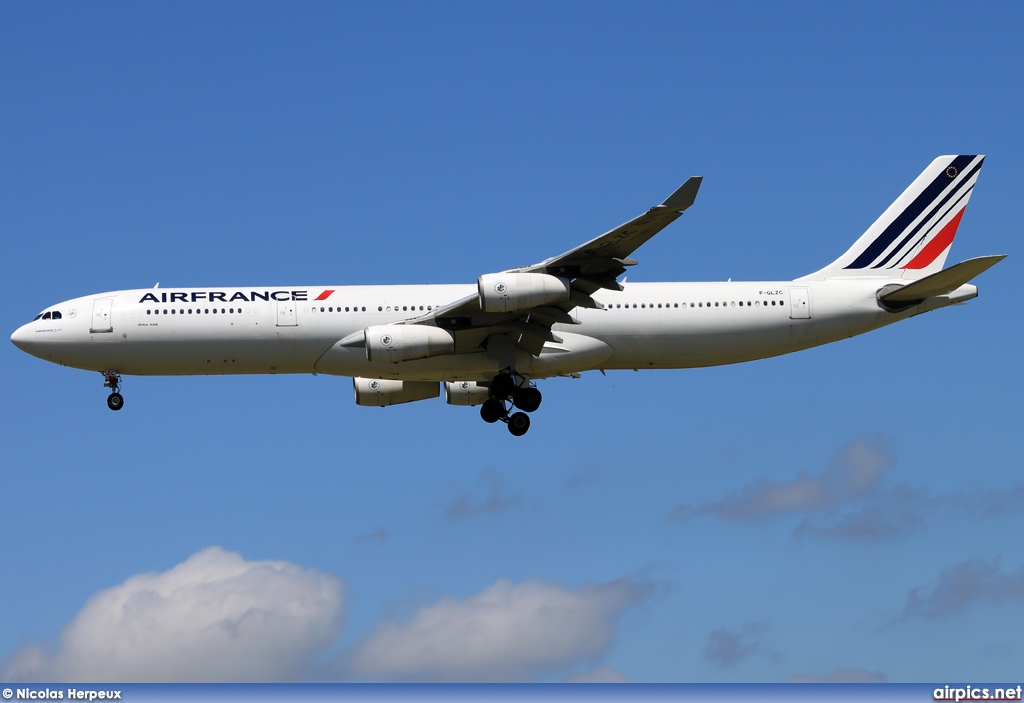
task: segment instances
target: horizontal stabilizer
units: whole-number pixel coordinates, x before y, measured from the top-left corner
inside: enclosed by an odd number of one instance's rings
[[[887,303],[897,303],[918,301],[950,293],[1004,259],[1007,255],[997,255],[973,258],[894,290],[880,296],[881,300]]]

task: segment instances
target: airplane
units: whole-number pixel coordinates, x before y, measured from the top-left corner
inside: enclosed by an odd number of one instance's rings
[[[822,269],[791,281],[626,283],[618,278],[637,263],[632,253],[693,205],[703,178],[693,176],[657,206],[601,236],[537,264],[479,276],[475,285],[282,286],[136,289],[85,296],[50,306],[11,335],[12,343],[28,353],[56,364],[103,373],[109,409],[122,409],[121,376],[308,373],[352,376],[356,404],[379,407],[437,398],[442,387],[448,405],[478,406],[486,423],[503,422],[513,436],[523,436],[543,399],[535,381],[558,376],[579,377],[585,371],[691,368],[738,363],[785,354],[852,337],[917,315],[972,299],[979,293],[969,281],[1003,259],[1005,255],[979,257],[942,269],[984,160],[984,155],[949,155],[936,158],[843,255]]]

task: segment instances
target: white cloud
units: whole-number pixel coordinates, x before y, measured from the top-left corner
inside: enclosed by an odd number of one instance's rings
[[[565,678],[565,683],[629,683],[629,679],[623,672],[608,666],[600,666],[592,670],[573,674]]]
[[[93,596],[63,631],[54,652],[37,645],[20,649],[5,663],[4,680],[35,681],[283,681],[304,679],[317,657],[337,640],[344,585],[336,578],[283,561],[245,561],[240,555],[212,546],[166,572],[141,574]]]
[[[544,675],[564,670],[596,659],[605,652],[613,640],[616,624],[624,609],[646,596],[648,586],[626,579],[575,590],[535,579],[517,585],[504,578],[461,602],[448,598],[420,609],[407,623],[389,622],[380,624],[349,661],[352,673],[362,678],[399,681],[533,681]]]
[[[766,623],[746,623],[738,630],[731,630],[727,628],[718,628],[709,633],[703,654],[706,659],[721,666],[733,666],[753,656],[761,656],[773,660],[780,660],[782,656],[763,643],[762,636],[770,629]]]
[[[827,674],[819,676],[804,674],[798,674],[790,679],[790,683],[884,683],[888,681],[887,676],[882,672],[863,669],[837,669]]]
[[[504,478],[496,471],[488,469],[481,474],[481,481],[485,487],[485,495],[481,498],[474,498],[467,492],[462,492],[445,508],[445,513],[448,518],[455,519],[473,517],[481,515],[498,513],[518,509],[522,504],[522,495],[506,492],[504,488]]]
[[[1024,509],[1024,480],[1006,489],[932,495],[925,487],[902,483],[887,488],[883,483],[894,462],[885,448],[864,438],[837,451],[823,472],[816,474],[798,473],[794,478],[782,481],[763,479],[756,480],[714,501],[677,505],[671,513],[672,518],[685,521],[695,517],[709,516],[732,522],[761,522],[788,517],[800,517],[793,536],[865,542],[877,542],[900,537],[935,523],[958,519],[988,520]]]
[[[389,539],[390,535],[385,529],[379,527],[372,532],[359,535],[353,539],[353,544],[382,543]]]
[[[842,448],[832,459],[827,469],[819,475],[812,476],[802,472],[789,481],[758,480],[715,502],[695,506],[681,505],[674,510],[675,517],[683,518],[693,515],[711,515],[730,521],[758,520],[787,514],[820,511],[862,499],[872,493],[893,463],[893,459],[885,449],[870,441],[863,439]]]
[[[1024,565],[1014,572],[1001,571],[998,559],[990,560],[975,558],[960,563],[941,573],[934,587],[930,589],[916,588],[910,591],[903,606],[902,619],[915,618],[942,618],[956,615],[974,604],[983,603],[996,605],[1006,602],[1024,602]]]

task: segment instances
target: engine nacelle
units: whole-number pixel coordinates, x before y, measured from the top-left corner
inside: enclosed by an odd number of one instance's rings
[[[536,273],[499,273],[482,275],[478,279],[478,296],[481,309],[488,312],[505,312],[526,310],[538,306],[569,301],[571,295],[570,282],[566,279],[546,274]]]
[[[489,389],[474,382],[470,381],[463,381],[459,382],[445,382],[444,385],[446,402],[451,405],[458,406],[475,406],[484,403],[489,397]]]
[[[367,327],[364,331],[366,356],[369,361],[383,363],[394,363],[454,353],[454,338],[451,333],[437,327],[418,325],[379,325]]]
[[[369,379],[358,377],[353,377],[353,384],[355,399],[358,406],[382,407],[439,397],[439,384],[435,382],[410,381],[377,379]]]

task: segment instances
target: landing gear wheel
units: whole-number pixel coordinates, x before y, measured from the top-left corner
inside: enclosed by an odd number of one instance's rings
[[[481,406],[480,413],[482,419],[488,423],[494,423],[501,419],[505,416],[506,412],[503,401],[493,398],[486,400]]]
[[[123,406],[123,398],[120,393],[114,392],[109,395],[107,400],[107,404],[110,409],[116,411],[120,410]]]
[[[502,373],[492,379],[489,388],[491,397],[495,399],[503,400],[509,397],[516,389],[516,381],[510,374]]]
[[[517,388],[513,393],[513,402],[516,407],[528,413],[536,411],[540,406],[542,399],[542,395],[538,389],[531,387]]]
[[[514,436],[524,436],[530,427],[530,418],[525,412],[517,412],[510,416],[507,423],[509,432]]]

